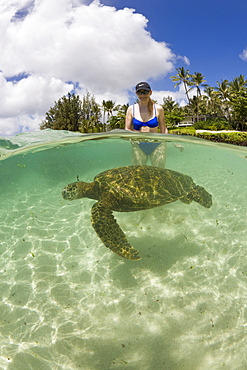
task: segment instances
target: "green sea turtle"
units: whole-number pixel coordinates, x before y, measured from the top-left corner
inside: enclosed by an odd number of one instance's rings
[[[97,175],[92,183],[88,183],[80,181],[70,184],[63,189],[62,194],[64,199],[69,200],[79,199],[85,197],[99,201],[93,205],[91,212],[91,219],[94,229],[104,245],[120,256],[128,259],[135,260],[140,259],[139,252],[133,247],[129,243],[124,233],[114,218],[113,211],[124,212],[129,212],[149,209],[179,200],[189,205],[194,200],[206,208],[210,208],[212,204],[212,197],[204,188],[195,184],[191,177],[175,171],[151,166],[136,166],[127,166],[107,170]]]

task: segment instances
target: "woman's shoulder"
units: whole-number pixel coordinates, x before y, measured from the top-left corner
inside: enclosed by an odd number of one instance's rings
[[[163,105],[161,105],[157,103],[155,103],[156,110],[159,111],[163,111],[164,110],[162,106]]]
[[[127,110],[126,113],[128,115],[132,114],[130,115],[132,115],[134,109],[134,105],[130,105]]]

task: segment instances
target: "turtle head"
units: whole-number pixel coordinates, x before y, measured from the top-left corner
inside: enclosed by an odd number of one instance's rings
[[[66,186],[62,191],[62,195],[65,200],[72,200],[76,199],[81,198],[79,195],[79,188],[77,186],[77,181]]]
[[[98,199],[98,197],[96,197],[94,183],[88,183],[81,181],[77,181],[66,186],[62,191],[62,195],[65,200],[73,200],[83,198],[85,197],[93,199]]]
[[[203,187],[196,185],[195,184],[190,192],[187,197],[192,200],[198,203],[206,208],[210,208],[212,205],[212,197]]]
[[[62,190],[62,195],[65,200],[73,200],[81,198],[86,197],[86,191],[88,184],[82,181],[77,181],[79,182],[75,182],[68,185]],[[85,192],[84,190],[85,187]]]

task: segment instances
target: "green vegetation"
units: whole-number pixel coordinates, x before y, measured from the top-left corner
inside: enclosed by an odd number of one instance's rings
[[[124,128],[125,124],[125,115],[129,104],[117,107],[114,102],[110,100],[106,101],[104,99],[101,106],[96,102],[94,96],[87,91],[81,102],[79,95],[72,94],[68,93],[68,95],[61,98],[49,110],[46,114],[45,120],[40,124],[40,129],[45,129],[49,128],[55,130],[59,130],[78,131],[84,133],[88,133],[106,131],[107,126],[111,129],[120,128]],[[113,116],[113,111],[117,111],[117,115]],[[107,115],[107,121],[105,120]]]
[[[247,131],[247,81],[243,75],[238,76],[231,81],[225,80],[216,83],[216,88],[203,83],[206,82],[203,75],[199,73],[190,74],[188,70],[184,70],[184,68],[177,68],[177,76],[172,76],[171,79],[176,82],[175,87],[179,84],[183,83],[188,101],[187,105],[178,108],[184,117],[189,116],[193,117],[193,126],[184,128],[181,127],[175,128],[175,124],[168,120],[169,128],[169,133],[185,135],[191,135],[218,142],[223,142],[231,144],[247,146],[247,132],[221,132],[217,133],[209,132],[198,132],[195,130],[208,130],[215,131],[228,130]],[[165,116],[169,117],[173,113],[177,114],[177,107],[172,110],[166,109],[166,102],[164,101]],[[196,95],[189,99],[189,93],[194,87],[196,90]],[[202,95],[201,87],[205,88]]]
[[[247,132],[209,132],[211,131],[203,132],[197,132],[195,128],[191,127],[183,127],[178,128],[173,128],[169,129],[169,134],[187,135],[194,136],[208,140],[216,142],[222,142],[224,143],[238,145],[243,146],[247,146]]]
[[[184,86],[188,102],[186,106],[178,108],[182,111],[184,116],[193,116],[196,123],[194,126],[197,129],[209,129],[214,130],[231,129],[243,131],[247,129],[247,81],[243,75],[238,76],[231,81],[225,80],[216,82],[217,86],[213,88],[205,83],[206,81],[201,73],[196,72],[191,74],[182,67],[177,69],[177,75],[170,78],[175,82],[176,82],[175,87],[182,83]],[[193,88],[196,90],[196,95],[189,99],[189,93]],[[197,122],[201,120],[202,116],[208,118],[204,124]],[[166,110],[164,105],[165,114],[172,113]],[[202,93],[202,88],[204,88],[204,93]]]
[[[98,105],[95,101],[94,97],[88,91],[81,102],[79,95],[72,94],[68,93],[68,96],[64,96],[58,100],[55,104],[46,114],[46,118],[42,123],[40,127],[42,129],[51,128],[49,129],[87,132],[100,131],[102,124],[100,120],[101,114],[100,109]]]
[[[172,100],[172,98],[168,96],[167,98],[163,98],[163,106],[165,114],[166,124],[169,128],[169,126],[173,126],[177,124],[182,121],[183,121],[184,117],[182,110],[176,102]]]
[[[205,84],[206,80],[202,74],[198,72],[191,74],[182,67],[177,69],[177,75],[170,77],[175,83],[175,87],[182,84],[184,87],[187,98],[187,104],[181,108],[170,96],[163,98],[163,104],[165,119],[170,133],[192,135],[196,135],[211,140],[228,142],[242,145],[246,145],[246,140],[245,135],[225,133],[210,134],[206,133],[196,133],[196,130],[210,130],[215,131],[226,130],[247,131],[247,81],[243,75],[238,76],[231,81],[225,80],[216,82],[216,88]],[[93,94],[86,92],[82,99],[77,95],[68,93],[68,95],[61,98],[48,111],[45,118],[40,127],[41,129],[50,128],[56,130],[64,130],[84,132],[97,132],[118,129],[124,129],[125,123],[125,116],[129,105],[116,106],[112,100],[104,101],[99,105],[95,100]],[[185,129],[177,128],[178,124],[182,122],[186,122],[186,116],[188,121],[192,120],[193,126]],[[191,96],[192,88],[195,93],[192,98],[189,95],[189,91]]]
[[[169,134],[186,135],[196,136],[196,130],[192,127],[180,127],[178,128],[169,128]]]
[[[238,145],[243,146],[247,146],[247,132],[231,132],[227,133],[225,132],[215,133],[207,132],[204,132],[200,133],[196,133],[196,136],[205,139],[216,142],[222,142],[224,143]]]
[[[79,131],[81,119],[82,119],[82,111],[81,107],[82,103],[80,100],[78,95],[71,94],[69,93],[67,97],[65,96],[61,97],[55,104],[53,108],[52,106],[46,114],[46,118],[42,123],[40,127],[42,129],[51,128],[49,129],[60,130]]]
[[[194,129],[199,130],[210,130],[214,131],[223,130],[231,130],[231,126],[230,126],[229,122],[224,119],[219,117],[214,117],[216,118],[211,118],[207,119],[204,121],[199,121],[197,122],[193,125]]]
[[[190,89],[188,87],[192,85],[191,76],[189,73],[189,70],[185,70],[184,67],[181,67],[177,69],[177,73],[178,72],[176,76],[171,76],[172,81],[176,83],[174,87],[176,87],[180,85],[181,84],[183,84],[188,101],[189,101],[189,97],[188,93]]]
[[[129,104],[125,104],[121,106],[118,106],[117,113],[114,117],[113,114],[108,120],[110,130],[117,129],[124,129],[125,127],[125,118],[127,110],[129,106]]]

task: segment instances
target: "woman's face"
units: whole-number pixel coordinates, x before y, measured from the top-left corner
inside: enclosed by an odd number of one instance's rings
[[[136,93],[136,94],[140,102],[148,102],[150,98],[151,94],[152,96],[152,91],[141,90]]]

